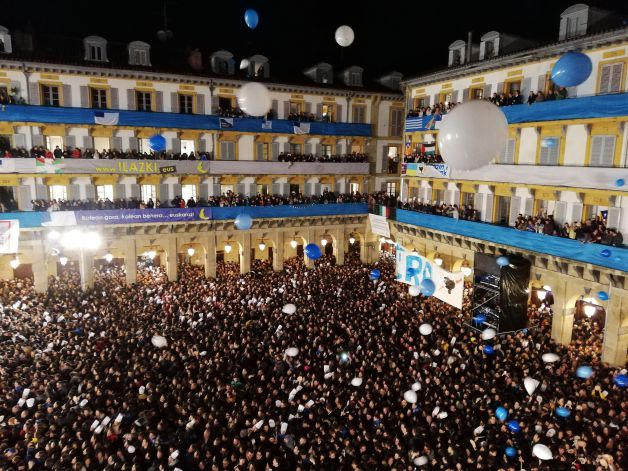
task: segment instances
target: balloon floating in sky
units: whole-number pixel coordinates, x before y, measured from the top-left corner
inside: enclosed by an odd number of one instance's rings
[[[304,250],[306,256],[310,259],[315,260],[319,259],[322,255],[321,249],[315,244],[311,243],[307,244]]]
[[[517,433],[521,431],[521,429],[520,425],[517,421],[513,420],[512,420],[508,422],[507,421],[507,426],[510,431],[514,433]]]
[[[581,365],[583,366],[579,366],[576,370],[576,376],[582,379],[589,379],[593,374],[593,370],[591,366],[585,365]]]
[[[506,457],[507,456],[511,458],[516,456],[517,455],[517,451],[515,448],[511,447],[507,447],[505,450]]]
[[[501,256],[497,258],[496,262],[498,266],[503,267],[508,266],[510,262],[507,256]]]
[[[261,83],[252,82],[245,85],[238,89],[237,94],[237,102],[242,111],[251,116],[257,117],[260,116],[265,116],[271,108],[272,103],[268,89]]]
[[[532,450],[532,454],[541,460],[549,460],[553,459],[553,456],[551,451],[546,445],[540,444],[535,444]]]
[[[353,42],[355,37],[354,32],[350,26],[344,25],[339,27],[338,27],[335,33],[335,39],[338,44],[343,47],[349,47]]]
[[[508,412],[504,407],[500,406],[496,408],[495,415],[500,421],[501,421],[505,420],[508,416]]]
[[[150,149],[154,152],[160,152],[165,150],[166,148],[166,140],[163,136],[159,134],[155,134],[149,138],[149,145]]]
[[[247,9],[245,12],[244,17],[246,25],[251,29],[255,29],[257,27],[259,20],[258,13],[253,9]]]
[[[599,291],[597,294],[599,299],[603,301],[607,301],[609,298],[609,294],[605,291]]]
[[[571,411],[567,408],[563,407],[556,407],[555,410],[556,415],[562,418],[566,418],[570,416],[571,415]]]
[[[433,295],[435,291],[436,287],[434,282],[432,279],[428,278],[424,278],[421,282],[420,284],[420,288],[421,292],[425,297],[429,297]]]
[[[250,215],[243,213],[236,216],[234,224],[237,229],[242,230],[247,230],[251,228],[252,226],[252,219]]]
[[[376,269],[372,269],[370,273],[370,279],[372,280],[376,280],[380,278],[381,274],[380,270]]]
[[[619,374],[614,377],[614,383],[621,388],[626,388],[628,385],[628,375],[623,374]]]
[[[240,70],[244,70],[244,69],[248,68],[249,64],[249,60],[247,59],[242,59],[239,66]]]
[[[610,257],[612,252],[608,249],[604,249],[600,252],[601,256],[602,256],[606,258]]]
[[[414,390],[410,389],[410,390],[405,391],[403,396],[405,401],[412,404],[416,403],[418,398],[416,393]]]
[[[470,170],[484,166],[497,157],[506,145],[508,134],[508,125],[504,113],[496,106],[486,100],[473,100],[457,106],[447,114],[447,119],[443,121],[438,136],[438,145],[444,160],[450,167],[460,170]]]
[[[532,395],[540,383],[539,381],[535,379],[530,377],[526,377],[523,382],[526,390],[529,395]]]
[[[551,72],[551,78],[552,82],[561,87],[572,87],[582,84],[590,76],[592,69],[592,60],[585,54],[574,51],[570,51],[563,55],[555,64]]]
[[[433,329],[431,325],[427,323],[423,323],[425,324],[421,324],[419,328],[419,331],[421,335],[426,336],[432,333]]]
[[[625,184],[625,180],[621,178],[620,178],[615,181],[615,185],[619,187],[623,187]]]

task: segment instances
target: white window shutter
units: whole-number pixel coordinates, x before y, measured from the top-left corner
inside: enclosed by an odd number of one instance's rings
[[[621,213],[622,209],[617,207],[609,207],[608,210],[606,226],[610,229],[617,229],[619,228]]]
[[[616,136],[608,135],[610,136],[604,136],[604,144],[601,162],[601,166],[608,167],[612,167],[614,163],[615,146],[616,142]]]
[[[602,158],[602,150],[604,143],[604,136],[592,136],[591,139],[590,157],[589,166],[600,166]]]
[[[607,64],[602,66],[600,73],[600,78],[599,93],[603,94],[610,92],[610,81],[612,64]]]
[[[567,202],[563,201],[557,201],[555,205],[554,212],[554,219],[557,223],[562,225],[566,222],[572,222],[566,220],[567,206]]]
[[[486,222],[492,222],[493,213],[493,209],[494,195],[490,194],[487,194],[485,211],[483,212],[483,216],[482,220]]]
[[[612,67],[610,73],[609,93],[618,93],[622,91],[620,87],[621,87],[621,80],[623,72],[623,67],[624,65],[622,61],[618,63],[612,64]]]
[[[505,147],[501,154],[501,158],[500,162],[506,164],[510,164],[514,163],[514,159],[516,139],[512,138],[507,140],[507,142]]]
[[[534,199],[532,198],[526,198],[525,203],[525,205],[524,214],[528,216],[532,216],[534,204]]]
[[[453,191],[451,190],[446,190],[445,193],[444,197],[446,205],[447,204],[451,204],[452,195]]]
[[[517,218],[520,213],[521,202],[521,198],[519,197],[511,197],[510,203],[509,224],[510,226],[514,226],[515,222]]]
[[[119,109],[119,100],[118,89],[116,88],[111,88],[110,91],[110,108],[114,110]]]
[[[582,221],[582,217],[583,205],[580,203],[573,203],[572,208],[571,215],[571,219],[570,223],[580,222]]]
[[[163,110],[163,92],[158,90],[155,94],[155,108],[157,112],[162,112]]]

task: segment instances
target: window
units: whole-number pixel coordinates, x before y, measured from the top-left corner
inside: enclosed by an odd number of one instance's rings
[[[484,97],[484,90],[483,86],[478,88],[472,88],[470,91],[470,99],[475,100],[482,100]]]
[[[395,137],[401,137],[402,135],[403,114],[403,110],[399,109],[391,109],[390,116],[390,136]]]
[[[136,91],[136,95],[137,111],[152,111],[152,105],[151,107],[152,99],[152,93],[150,92]]]
[[[330,145],[322,145],[321,147],[322,155],[325,156],[331,156],[332,154],[332,146]]]
[[[450,103],[453,99],[453,92],[451,91],[447,92],[442,92],[440,95],[440,103],[444,103],[445,104]]]
[[[49,196],[51,200],[66,200],[67,198],[67,190],[66,186],[60,185],[52,185],[50,186],[49,187]]]
[[[510,209],[511,197],[505,196],[497,196],[496,198],[497,202],[496,217],[495,223],[505,226],[509,224],[510,214]]]
[[[328,121],[333,121],[334,119],[334,111],[335,105],[333,104],[323,104],[322,107],[322,117],[326,117],[330,120]]]
[[[361,73],[359,72],[351,72],[350,75],[350,85],[353,86],[361,86]]]
[[[228,74],[228,64],[226,60],[222,59],[215,59],[216,66],[217,70],[217,73],[222,74]]]
[[[363,106],[354,105],[353,108],[353,114],[352,121],[355,123],[365,123],[366,121],[366,108],[367,107]]]
[[[147,138],[140,138],[138,141],[138,149],[140,153],[150,153],[151,151],[150,144],[150,140]]]
[[[63,142],[63,137],[61,136],[46,136],[45,138],[45,142],[46,148],[52,151],[58,146],[62,150],[64,145]]]
[[[395,77],[393,78],[391,78],[391,88],[395,89],[399,89],[400,87],[400,79]]]
[[[292,154],[302,154],[302,146],[301,144],[297,144],[291,143],[289,147],[289,153]]]
[[[234,191],[234,189],[233,185],[220,185],[222,195],[225,195],[229,193]]]
[[[195,142],[194,140],[190,140],[182,139],[181,142],[181,153],[185,153],[189,155],[190,153],[195,152]]]
[[[186,94],[179,94],[179,113],[188,114],[193,114],[193,100],[194,96]]]
[[[135,41],[128,44],[129,64],[133,65],[150,66],[150,57],[149,53],[150,49],[150,45],[144,42],[140,41]]]
[[[614,159],[616,140],[616,136],[612,135],[595,135],[591,137],[590,152],[589,166],[598,167],[612,167],[614,163]]]
[[[549,136],[541,139],[540,147],[540,165],[559,165],[560,141],[560,137],[556,136]]]
[[[429,105],[429,97],[425,96],[423,97],[418,97],[414,98],[414,109],[418,109],[428,107]]]
[[[500,154],[498,162],[505,164],[514,164],[515,158],[515,154],[516,138],[509,138],[504,149]]]
[[[110,139],[107,137],[95,137],[93,138],[94,150],[99,151],[106,150],[110,149]]]
[[[600,75],[599,90],[599,94],[617,93],[622,91],[622,79],[624,66],[624,62],[616,62],[602,65],[598,75]]]
[[[510,93],[514,94],[515,91],[520,91],[521,89],[521,80],[517,80],[513,81],[509,81],[504,83],[504,87],[503,92],[506,93]]]
[[[495,56],[495,46],[494,41],[486,41],[485,43],[485,47],[484,58],[489,59],[487,58],[491,58]]]
[[[440,189],[438,189],[432,191],[432,195],[433,201],[434,203],[439,204],[444,201],[444,190]]]
[[[156,198],[156,186],[154,185],[141,185],[140,187],[141,193],[140,191],[141,200],[145,202],[146,202],[150,199],[153,199],[153,202]]]
[[[290,114],[293,115],[297,115],[301,113],[302,108],[302,104],[303,103],[290,101],[289,106]]]
[[[352,143],[351,146],[351,153],[361,153],[363,152],[361,144]]]
[[[396,196],[397,192],[397,186],[395,182],[386,182],[386,192],[387,194],[392,196]]]
[[[136,65],[147,65],[148,63],[148,55],[146,50],[140,50],[138,49],[134,51],[133,58],[133,63]]]
[[[193,184],[187,184],[181,186],[181,197],[187,204],[187,201],[191,198],[195,199],[196,201],[197,195],[197,186]]]
[[[107,61],[106,50],[106,46],[107,42],[104,38],[97,36],[91,36],[84,38],[84,52],[85,50],[84,60],[93,61]]]
[[[98,200],[102,200],[103,201],[107,199],[108,199],[113,202],[113,185],[97,185],[96,188],[96,196]]]
[[[319,74],[319,82],[324,83],[328,83],[329,79],[329,72],[325,71],[320,71]]]
[[[267,195],[268,195],[268,185],[266,184],[257,184],[256,187],[256,194]]]
[[[99,88],[90,88],[91,100],[91,108],[107,109],[107,90]]]
[[[361,186],[357,183],[350,183],[349,185],[349,189],[350,193],[359,193],[360,187]]]
[[[263,143],[261,142],[256,144],[256,150],[257,152],[256,159],[262,161],[266,161],[271,160],[270,148],[270,144],[268,143]]]
[[[219,97],[219,108],[222,110],[231,110],[232,108],[232,99],[228,97]]]
[[[452,65],[455,66],[460,65],[461,63],[461,50],[459,49],[455,49],[457,50],[453,50],[452,55]]]
[[[467,206],[471,205],[472,207],[475,203],[475,193],[471,193],[466,192],[462,193],[462,197],[461,204]]]
[[[42,99],[42,104],[46,106],[60,106],[60,97],[59,86],[49,85],[41,85]]]
[[[235,149],[236,143],[232,141],[220,141],[220,160],[235,160],[236,156],[235,153]]]
[[[290,184],[289,187],[290,194],[300,194],[300,185],[298,184]]]

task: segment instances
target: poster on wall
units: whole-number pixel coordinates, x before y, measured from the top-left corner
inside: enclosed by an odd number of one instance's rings
[[[374,234],[380,235],[390,239],[390,231],[389,224],[386,217],[381,215],[369,214],[370,231]]]
[[[452,273],[445,270],[438,266],[430,260],[420,255],[413,253],[397,243],[396,254],[396,280],[409,285],[419,285],[424,278],[430,278],[434,281],[436,288],[433,296],[458,309],[462,309],[464,289],[464,274],[461,272]]]
[[[5,254],[17,254],[18,250],[19,235],[20,233],[19,224],[19,220],[0,220],[0,253]]]

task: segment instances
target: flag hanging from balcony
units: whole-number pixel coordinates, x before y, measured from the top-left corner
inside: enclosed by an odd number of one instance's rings
[[[233,128],[234,126],[234,122],[233,118],[220,118],[219,122],[220,128]]]
[[[119,121],[119,113],[115,112],[110,112],[94,111],[94,120],[95,124],[106,125],[117,125]]]
[[[272,130],[272,121],[268,120],[264,120],[262,123],[262,129],[265,130]]]
[[[38,173],[62,173],[63,165],[63,159],[48,159],[41,157],[37,157],[35,161],[36,169]]]
[[[423,154],[430,155],[434,155],[435,153],[435,147],[436,143],[435,142],[427,143],[423,142],[421,147],[421,151]]]
[[[294,134],[309,134],[310,132],[310,123],[306,123],[294,122],[293,125]]]

